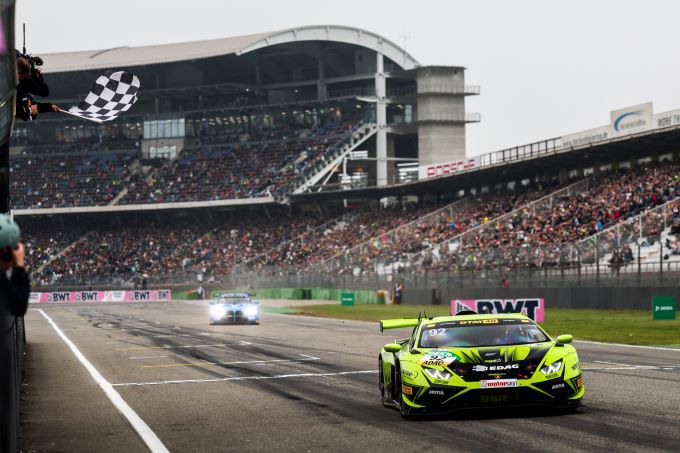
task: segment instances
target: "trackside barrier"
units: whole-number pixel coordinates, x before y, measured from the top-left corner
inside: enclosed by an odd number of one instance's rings
[[[98,291],[64,291],[42,292],[32,292],[30,296],[29,303],[53,303],[66,302],[70,303],[87,302],[146,302],[167,301],[171,300],[172,292],[167,288],[162,290],[142,290]]]
[[[263,299],[322,300],[340,300],[342,293],[350,292],[354,294],[356,304],[380,304],[385,302],[374,290],[356,290],[349,288],[329,288],[325,287],[307,288],[262,288],[252,289],[237,287],[236,289],[212,290],[209,297],[217,297],[219,293],[240,292],[255,292],[258,299]]]
[[[23,353],[25,337],[24,333],[23,318],[13,318],[0,309],[0,453],[13,453],[18,451],[17,443],[19,423],[19,403],[23,370]]]

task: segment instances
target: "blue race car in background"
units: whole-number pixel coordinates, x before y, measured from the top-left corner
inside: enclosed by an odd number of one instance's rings
[[[210,302],[210,325],[219,324],[234,324],[238,323],[249,324],[259,324],[260,318],[260,301],[251,298],[256,294],[248,293],[226,293],[218,295],[218,299]]]

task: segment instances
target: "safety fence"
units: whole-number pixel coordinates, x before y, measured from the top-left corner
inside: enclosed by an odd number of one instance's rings
[[[0,310],[0,453],[13,453],[18,451],[19,405],[23,368],[23,353],[25,342],[25,336],[23,318],[15,318]]]

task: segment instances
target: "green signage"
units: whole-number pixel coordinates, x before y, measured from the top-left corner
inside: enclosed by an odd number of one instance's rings
[[[354,293],[342,293],[341,296],[341,304],[345,306],[353,306],[355,302],[355,297]]]
[[[676,300],[674,296],[653,296],[652,301],[652,312],[654,320],[660,319],[665,320],[671,320],[676,319]]]

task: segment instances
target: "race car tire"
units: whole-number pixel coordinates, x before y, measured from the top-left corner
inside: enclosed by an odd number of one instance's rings
[[[389,402],[389,394],[385,385],[382,359],[383,358],[379,357],[378,365],[379,375],[379,389],[381,396],[381,402],[384,404]]]
[[[399,408],[402,418],[407,419],[412,419],[411,409],[404,401],[402,397],[402,383],[399,362],[395,362],[395,397],[399,404]]]

